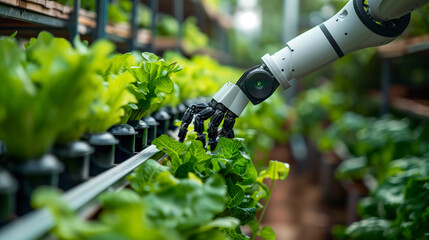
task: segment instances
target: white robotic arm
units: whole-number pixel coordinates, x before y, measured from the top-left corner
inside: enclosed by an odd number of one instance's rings
[[[347,54],[360,49],[382,45],[390,42],[403,33],[410,21],[410,12],[426,4],[429,0],[369,0],[367,5],[364,0],[350,0],[338,13],[323,23],[298,36],[287,43],[285,48],[271,55],[267,54],[262,57],[263,64],[247,70],[236,84],[226,83],[208,104],[197,104],[190,106],[183,119],[179,133],[179,140],[184,141],[188,127],[194,118],[195,130],[205,146],[204,121],[213,116],[209,124],[208,133],[209,141],[212,151],[216,146],[218,135],[218,127],[225,116],[223,127],[219,134],[232,138],[234,134],[232,129],[235,121],[250,101],[255,105],[270,97],[279,85],[285,90],[290,87],[289,80],[300,79]]]
[[[289,81],[293,79],[300,79],[307,75],[353,51],[365,48],[379,46],[390,42],[402,33],[408,25],[410,18],[410,14],[408,13],[399,18],[383,22],[376,22],[368,11],[369,7],[364,4],[362,0],[350,0],[338,13],[323,23],[298,36],[292,40],[288,42],[286,47],[271,56],[267,54],[262,59],[284,90],[290,86]],[[422,0],[385,0],[382,2],[403,2],[403,9],[407,9],[415,2],[422,2]],[[374,2],[370,0],[369,3]]]

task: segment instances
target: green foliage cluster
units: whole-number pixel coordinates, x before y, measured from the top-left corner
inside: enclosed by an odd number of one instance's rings
[[[263,207],[258,203],[261,198],[269,199],[273,188],[273,184],[269,187],[263,183],[263,179],[283,180],[288,176],[289,166],[282,162],[271,161],[269,167],[258,175],[245,149],[239,140],[221,139],[217,148],[212,152],[207,154],[200,141],[180,143],[165,135],[154,140],[155,145],[169,155],[169,161],[162,165],[153,160],[147,160],[128,177],[131,189],[125,189],[118,192],[102,194],[99,199],[102,205],[102,210],[96,221],[84,221],[80,219],[69,209],[61,198],[61,194],[51,189],[38,189],[32,199],[33,206],[50,208],[56,221],[56,225],[52,232],[60,239],[143,239],[202,239],[250,239],[242,233],[239,226],[248,224],[253,232],[253,239],[258,236],[268,240],[275,239],[275,234],[270,227],[259,228],[260,219],[256,220],[256,211]]]
[[[115,48],[109,41],[97,41],[90,48],[78,39],[74,41],[74,48],[67,40],[60,38],[55,38],[47,32],[41,32],[37,39],[33,38],[26,46],[26,50],[21,49],[13,37],[9,37],[0,39],[1,56],[0,67],[4,73],[1,79],[2,87],[0,91],[0,138],[5,142],[10,156],[19,160],[27,159],[45,154],[54,143],[63,143],[79,139],[84,132],[95,133],[106,131],[110,127],[121,122],[125,123],[128,119],[137,120],[155,110],[159,109],[165,102],[165,96],[173,91],[174,85],[169,75],[180,70],[180,66],[175,63],[167,63],[161,58],[151,53],[119,54],[113,57],[109,57]]]
[[[192,53],[200,49],[202,49],[208,47],[209,41],[209,37],[204,33],[203,33],[197,25],[197,19],[194,17],[188,17],[183,24],[183,47],[185,51],[185,52]]]
[[[361,180],[368,174],[374,176],[378,183],[382,184],[387,176],[390,162],[403,157],[413,155],[420,156],[429,151],[429,146],[427,136],[427,128],[423,124],[416,128],[412,128],[411,123],[406,119],[397,120],[388,115],[379,119],[367,118],[354,113],[346,113],[343,117],[332,123],[327,129],[327,134],[321,141],[321,145],[330,148],[341,143],[345,144],[351,155],[357,157],[343,161],[337,170],[336,176],[340,179],[346,179]]]
[[[301,93],[294,101],[293,104],[295,111],[294,117],[298,119],[294,125],[294,131],[305,135],[316,141],[326,125],[342,116],[347,110],[351,108],[354,102],[350,96],[334,90],[332,84],[326,84],[316,88],[310,89]]]
[[[75,127],[75,123],[83,121],[90,115],[89,107],[95,99],[99,98],[103,88],[103,81],[99,74],[104,68],[104,61],[113,49],[113,45],[106,41],[98,41],[88,48],[76,38],[75,45],[80,47],[73,48],[67,40],[59,38],[55,38],[47,32],[41,32],[37,39],[32,38],[24,50],[19,47],[17,42],[12,36],[0,39],[1,56],[0,67],[2,74],[0,80],[1,84],[0,93],[0,137],[8,147],[9,156],[22,160],[43,155],[57,139],[66,139],[73,138],[75,134],[84,131]],[[63,137],[62,133],[73,129],[72,136]]]
[[[126,114],[127,118],[126,120],[138,120],[152,112],[160,109],[162,105],[166,103],[166,96],[174,92],[174,84],[170,77],[173,74],[181,70],[181,66],[175,62],[171,63],[164,62],[166,61],[152,53],[145,52],[141,54],[141,61],[137,64],[133,66],[125,66],[125,68],[138,80],[129,86],[129,91],[136,97],[138,101],[136,106],[130,105]],[[118,59],[119,62],[124,62],[119,59]]]
[[[221,217],[233,217],[239,219],[241,225],[249,225],[255,235],[261,231],[259,224],[264,214],[262,214],[257,222],[255,213],[263,207],[259,203],[259,199],[268,199],[271,195],[273,184],[270,189],[263,181],[266,177],[274,180],[286,178],[290,169],[287,164],[275,161],[271,161],[268,168],[258,174],[251,160],[247,151],[240,140],[236,140],[221,138],[216,148],[209,153],[206,153],[201,141],[193,140],[187,143],[180,143],[165,135],[163,135],[152,142],[155,146],[169,155],[171,160],[169,165],[174,176],[178,178],[185,178],[191,173],[204,181],[214,176],[221,175],[225,180],[227,188],[227,199],[224,210],[217,215]],[[239,237],[242,233],[238,227],[235,231],[228,231],[227,233],[233,239],[245,239],[245,237]]]
[[[411,157],[399,159],[390,162],[387,171],[386,180],[373,191],[370,196],[364,199],[360,202],[358,210],[364,219],[354,223],[342,231],[336,232],[340,239],[426,239],[429,234],[429,155],[419,157]]]

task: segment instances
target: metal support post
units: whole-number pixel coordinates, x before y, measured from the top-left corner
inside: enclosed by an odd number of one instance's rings
[[[129,50],[132,51],[136,49],[136,45],[138,32],[138,17],[137,19],[138,11],[138,0],[132,0],[132,6],[131,25],[131,36],[129,40]]]
[[[179,31],[177,37],[176,43],[176,47],[179,51],[181,49],[183,36],[183,29],[184,13],[184,9],[183,0],[175,0],[174,3],[174,15],[175,19],[179,22]]]
[[[73,44],[73,41],[78,34],[79,18],[79,12],[81,4],[81,0],[74,0],[73,8],[73,12],[70,18],[68,25],[70,33],[70,40]]]
[[[97,0],[97,13],[96,22],[97,24],[94,39],[106,38],[106,33],[105,29],[107,24],[108,6],[108,0]]]
[[[156,35],[157,37],[157,23],[158,5],[158,0],[150,0],[150,7],[152,12],[151,21],[151,39],[149,45],[149,50],[153,52],[155,52],[155,46],[154,46]]]

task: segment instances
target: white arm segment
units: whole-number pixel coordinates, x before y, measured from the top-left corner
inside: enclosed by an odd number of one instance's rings
[[[368,3],[371,15],[375,20],[380,21],[386,21],[398,18],[405,15],[410,12],[416,9],[421,7],[429,2],[429,0],[369,0]]]
[[[336,15],[319,25],[300,35],[287,43],[286,47],[272,55],[267,54],[261,58],[285,91],[290,86],[289,81],[293,79],[300,79],[309,74],[353,51],[369,47],[379,46],[390,42],[403,32],[409,23],[409,14],[397,20],[393,20],[395,24],[388,23],[381,25],[375,22],[367,13],[367,9],[362,0],[350,0]],[[429,0],[389,0],[386,2],[402,2],[407,10],[411,2],[415,4],[422,2],[428,2]]]

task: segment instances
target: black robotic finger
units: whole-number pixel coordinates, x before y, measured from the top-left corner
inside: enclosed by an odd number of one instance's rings
[[[197,139],[202,141],[205,147],[205,134],[203,134],[204,128],[204,120],[208,119],[213,115],[215,111],[211,104],[205,103],[201,103],[197,104],[193,104],[189,106],[185,113],[180,127],[178,136],[181,143],[185,140],[188,130],[188,128],[194,117],[195,116],[194,122],[195,126],[195,130],[197,133]]]
[[[215,112],[209,124],[207,132],[208,132],[208,134],[210,149],[213,151],[215,148],[217,144],[217,142],[218,128],[224,117],[225,113],[227,110],[225,107],[221,106],[215,111]]]
[[[203,144],[204,148],[206,144],[205,134],[203,134],[204,128],[204,120],[201,114],[196,114],[194,120],[195,131],[197,132],[197,140],[200,140]]]
[[[225,115],[225,117],[222,129],[219,131],[219,135],[223,136],[227,138],[233,138],[235,137],[233,129],[235,123],[235,119],[238,117],[234,114],[235,113],[229,112]]]
[[[182,143],[185,139],[188,131],[188,128],[190,124],[192,121],[194,113],[193,114],[192,106],[185,111],[184,116],[181,123],[178,135],[180,143],[181,141]]]

